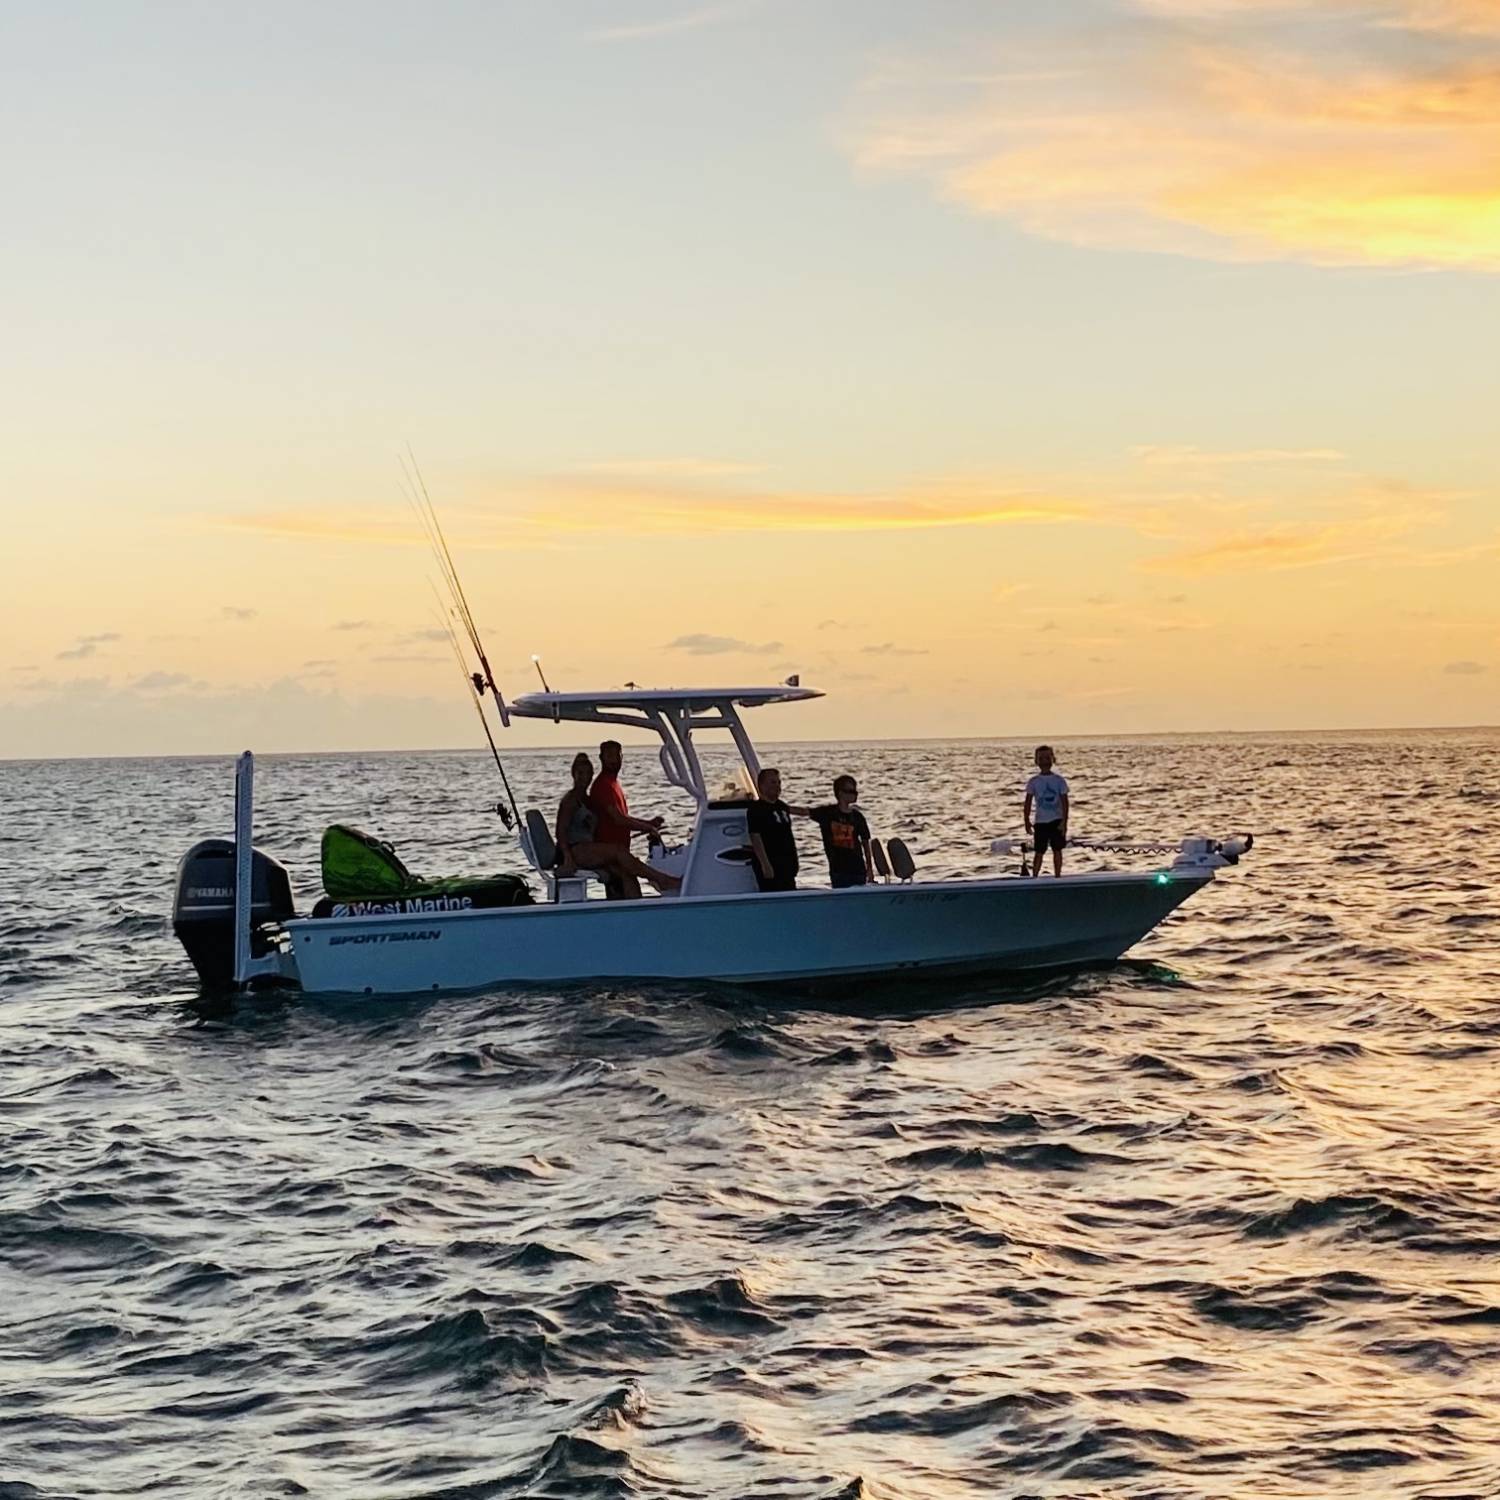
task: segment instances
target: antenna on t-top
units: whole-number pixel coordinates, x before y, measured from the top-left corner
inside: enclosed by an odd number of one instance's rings
[[[551,690],[544,673],[541,663],[541,658],[539,654],[533,653],[531,659],[537,671],[543,687],[544,691],[550,693]]]

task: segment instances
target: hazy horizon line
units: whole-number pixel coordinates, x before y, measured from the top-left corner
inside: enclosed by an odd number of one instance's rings
[[[763,745],[804,746],[856,744],[884,745],[950,743],[1039,743],[1072,744],[1114,740],[1150,742],[1214,737],[1245,738],[1260,736],[1309,737],[1333,735],[1356,735],[1500,732],[1500,724],[1475,723],[1469,724],[1328,726],[1309,728],[1270,727],[1250,729],[1207,728],[1203,729],[1051,734],[1040,738],[1033,734],[826,737],[764,740]],[[484,754],[485,745],[473,746],[437,746],[376,749],[368,748],[255,751],[257,759],[369,756]],[[32,756],[0,756],[0,766],[75,761],[232,760],[244,751],[190,752]],[[548,746],[515,746],[505,754],[562,754],[599,743],[593,740]]]

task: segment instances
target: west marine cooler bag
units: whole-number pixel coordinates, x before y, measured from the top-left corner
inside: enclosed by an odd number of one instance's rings
[[[399,915],[495,908],[534,904],[525,879],[509,873],[477,878],[422,879],[409,871],[390,844],[348,825],[332,825],[325,830],[321,844],[321,865],[325,897],[313,909],[313,917]]]

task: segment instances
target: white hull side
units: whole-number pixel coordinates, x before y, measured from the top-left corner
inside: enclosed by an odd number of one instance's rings
[[[1171,874],[1165,882],[1150,874],[954,881],[742,896],[580,902],[473,912],[287,922],[297,980],[307,992],[400,994],[481,988],[503,982],[561,982],[592,979],[705,979],[745,983],[904,972],[1000,972],[1114,961],[1212,876]]]

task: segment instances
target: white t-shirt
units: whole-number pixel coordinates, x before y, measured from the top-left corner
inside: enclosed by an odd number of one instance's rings
[[[1026,793],[1033,798],[1033,822],[1039,824],[1060,821],[1063,815],[1062,799],[1068,795],[1068,783],[1062,776],[1055,773],[1039,774],[1031,777],[1026,786]]]

